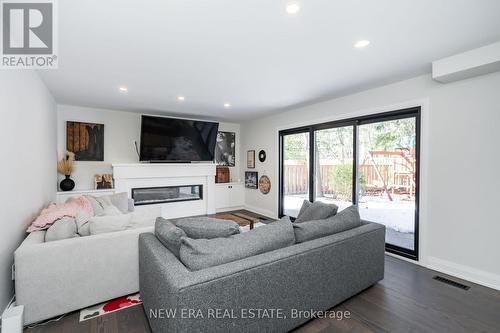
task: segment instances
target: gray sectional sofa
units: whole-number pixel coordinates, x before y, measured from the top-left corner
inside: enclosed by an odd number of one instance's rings
[[[152,234],[140,234],[139,239],[139,278],[140,290],[146,314],[154,332],[285,332],[296,327],[309,320],[304,311],[318,310],[325,311],[374,284],[384,277],[385,226],[363,221],[361,226],[331,235],[307,241],[220,265],[191,271]]]

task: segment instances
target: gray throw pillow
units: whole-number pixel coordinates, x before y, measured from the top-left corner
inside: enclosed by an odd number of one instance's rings
[[[358,227],[362,225],[358,209],[358,207],[353,205],[345,209],[333,216],[326,219],[316,220],[293,224],[296,242],[299,243],[323,237],[344,231]]]
[[[189,218],[183,218],[176,221],[175,225],[183,230],[189,238],[199,239],[203,238],[208,239],[222,237],[226,237],[240,233],[239,225],[236,222],[227,220],[205,217],[193,217]]]
[[[177,227],[170,221],[161,217],[157,217],[155,224],[155,234],[159,241],[178,258],[180,258],[181,237],[186,237],[186,233],[181,229]]]
[[[320,201],[316,201],[311,203],[302,211],[301,207],[302,215],[299,211],[299,215],[293,223],[299,223],[307,221],[326,219],[327,218],[333,216],[337,213],[338,207],[334,204],[327,204]],[[303,206],[305,205],[307,206],[306,202],[304,202]]]
[[[191,270],[198,270],[230,262],[293,245],[295,240],[292,224],[288,216],[280,220],[251,230],[247,232],[226,237],[209,239],[195,239],[184,237],[181,240],[180,256],[181,260],[186,267]]]
[[[46,231],[45,236],[45,241],[47,242],[76,237],[80,237],[77,233],[77,228],[76,223],[74,218],[70,217],[63,217],[57,221]]]
[[[299,212],[297,218],[300,218],[307,209],[308,208],[309,208],[312,203],[310,201],[306,200],[304,200]]]

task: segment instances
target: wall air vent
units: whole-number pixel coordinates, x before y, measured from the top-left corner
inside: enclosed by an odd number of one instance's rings
[[[464,290],[468,290],[471,288],[468,286],[463,284],[446,278],[441,276],[434,276],[433,279],[446,284],[459,288]]]

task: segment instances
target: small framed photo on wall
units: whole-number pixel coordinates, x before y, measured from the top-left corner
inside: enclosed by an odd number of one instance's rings
[[[255,150],[251,150],[247,151],[247,168],[254,169],[255,167]]]
[[[246,171],[245,174],[245,187],[251,189],[258,189],[258,172],[250,171]]]

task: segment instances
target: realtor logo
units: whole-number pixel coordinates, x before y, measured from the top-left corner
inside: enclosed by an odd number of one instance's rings
[[[22,2],[18,0],[0,0],[1,5],[2,31],[1,35],[2,45],[1,44],[2,55],[1,68],[57,68],[56,42],[54,9],[55,5],[53,0],[49,0],[33,2]]]

